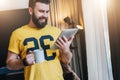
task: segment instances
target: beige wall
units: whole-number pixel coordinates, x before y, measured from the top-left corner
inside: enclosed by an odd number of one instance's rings
[[[23,9],[28,7],[28,0],[0,0],[0,11],[9,10],[19,9]]]

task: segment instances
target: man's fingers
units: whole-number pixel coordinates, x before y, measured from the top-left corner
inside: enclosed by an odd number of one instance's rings
[[[70,43],[70,45],[73,40],[74,38],[74,35],[72,35],[68,40]]]
[[[35,63],[35,60],[34,55],[32,51],[31,52],[30,50],[26,56],[26,62],[29,64],[27,65],[31,65]]]
[[[33,53],[30,49],[30,51],[28,51],[28,54],[32,54]]]
[[[63,34],[62,38],[64,41],[65,42],[69,41],[68,40]]]

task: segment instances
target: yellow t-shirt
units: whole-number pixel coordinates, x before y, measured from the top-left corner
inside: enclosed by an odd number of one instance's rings
[[[45,61],[41,63],[37,63],[31,66],[27,66],[23,69],[25,69],[25,80],[64,80],[63,78],[63,74],[62,70],[58,57],[59,57],[59,53],[58,49],[54,50],[50,50],[50,49],[57,38],[61,31],[58,29],[54,27],[46,25],[45,28],[40,29],[36,28],[32,28],[27,25],[26,25],[24,26],[23,26],[17,29],[13,32],[11,36],[8,50],[9,50],[21,56],[22,59],[24,59],[26,55],[27,51],[32,50],[38,49],[42,49],[44,50],[45,60]]]

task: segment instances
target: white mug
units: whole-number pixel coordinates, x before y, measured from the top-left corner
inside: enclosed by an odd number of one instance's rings
[[[35,59],[35,63],[40,63],[38,62],[43,63],[41,62],[45,61],[44,54],[44,50],[42,49],[37,49],[33,51]]]

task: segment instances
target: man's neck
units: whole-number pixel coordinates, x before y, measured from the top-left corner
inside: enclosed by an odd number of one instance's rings
[[[36,26],[32,21],[31,19],[28,25],[29,27],[36,28]]]

